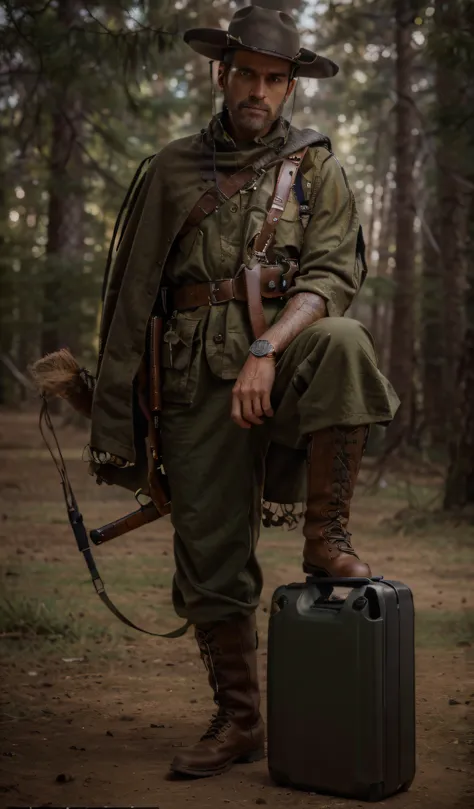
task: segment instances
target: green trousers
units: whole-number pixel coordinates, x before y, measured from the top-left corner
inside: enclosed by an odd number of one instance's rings
[[[190,361],[194,369],[187,375],[195,381],[193,391],[187,390],[185,405],[167,400],[167,382],[165,373],[162,424],[163,458],[171,489],[176,571],[173,582],[173,602],[176,613],[194,623],[224,620],[236,614],[248,614],[257,608],[262,587],[262,571],[255,555],[261,520],[262,495],[277,502],[291,503],[300,499],[305,476],[305,450],[311,434],[332,425],[355,425],[391,422],[400,402],[391,385],[378,369],[372,337],[365,327],[353,319],[327,317],[304,330],[283,353],[277,364],[272,400],[275,415],[264,425],[245,430],[237,426],[230,418],[233,381],[219,379],[211,373],[203,351],[196,351]],[[299,462],[298,474],[292,469],[291,458]]]

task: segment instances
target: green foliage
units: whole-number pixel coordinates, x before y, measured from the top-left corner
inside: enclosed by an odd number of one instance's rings
[[[77,629],[71,621],[66,619],[64,615],[59,615],[53,604],[48,604],[42,601],[32,600],[25,597],[19,597],[12,599],[3,599],[0,603],[0,636],[17,635],[26,639],[34,637],[41,637],[46,639],[57,638],[68,640],[77,640],[79,636]]]
[[[387,277],[367,277],[365,284],[365,291],[371,293],[373,297],[377,299],[380,302],[392,301],[395,287],[393,278]]]
[[[2,333],[0,351],[9,355],[21,368],[40,354],[45,330],[74,336],[74,346],[89,363],[94,357],[102,277],[109,243],[118,209],[139,161],[157,151],[165,142],[194,128],[188,86],[194,75],[194,64],[206,62],[192,56],[180,37],[182,29],[189,26],[197,13],[190,2],[185,12],[166,0],[149,0],[140,3],[102,4],[67,0],[60,4],[48,2],[7,2],[0,20],[2,47],[0,66],[0,267]],[[53,189],[62,201],[66,232],[59,240],[66,246],[57,251],[49,217]],[[0,366],[0,401],[8,401],[19,394]],[[70,206],[75,200],[80,212],[80,236],[74,233],[77,218],[71,213],[69,228],[67,222]],[[70,143],[69,151],[58,140],[58,124]],[[74,256],[66,244],[75,240],[81,243]],[[214,24],[220,9],[212,9]]]

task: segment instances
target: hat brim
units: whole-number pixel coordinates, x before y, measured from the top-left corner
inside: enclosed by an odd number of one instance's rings
[[[279,53],[272,51],[245,46],[237,39],[229,35],[223,29],[201,28],[187,30],[183,37],[184,41],[197,53],[214,61],[222,61],[227,50],[242,50],[260,53],[282,59],[291,63],[297,68],[297,76],[307,78],[331,78],[339,72],[339,66],[329,58],[321,56],[310,50],[301,47],[299,54],[293,59]]]

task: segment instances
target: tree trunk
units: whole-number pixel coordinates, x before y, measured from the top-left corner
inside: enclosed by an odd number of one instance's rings
[[[450,463],[445,488],[443,508],[446,510],[461,509],[467,506],[474,508],[474,269],[471,264],[471,272],[470,287],[468,295],[468,304],[471,314],[470,322],[465,333],[457,378],[457,406],[455,410],[456,426],[456,431],[451,433],[450,452]]]
[[[382,270],[381,277],[385,278],[386,293],[381,307],[380,320],[381,358],[381,368],[384,374],[388,375],[390,368],[391,338],[393,315],[394,255],[396,231],[396,215],[395,194],[394,189],[390,187],[389,200],[387,210],[387,220],[382,253]]]
[[[382,137],[384,133],[382,124],[379,122],[377,126],[377,130],[375,138],[374,149],[372,162],[374,167],[372,181],[373,190],[371,196],[371,201],[370,214],[367,229],[367,236],[366,243],[368,260],[371,261],[371,256],[375,243],[375,229],[376,213],[378,198],[377,188],[383,180],[385,173],[381,167],[382,158],[381,157],[381,151]]]
[[[472,171],[474,148],[474,93],[471,70],[462,62],[453,90],[452,102],[462,102],[457,110],[451,106],[448,116],[451,131],[454,127],[454,141],[457,146],[456,163],[445,167],[453,172],[464,169],[462,176],[466,178],[466,186],[461,186],[457,177],[451,177],[451,183],[456,182],[461,201],[457,206],[456,241],[453,248],[453,260],[464,261],[466,266],[466,279],[463,312],[466,324],[458,366],[454,378],[454,400],[455,404],[450,433],[450,462],[446,481],[443,506],[445,510],[468,508],[471,519],[474,512],[474,203],[474,175]],[[438,4],[443,16],[438,21],[442,35],[447,35],[442,25],[457,26],[457,30],[464,30],[474,37],[474,17],[471,4],[465,3],[460,9],[464,16],[458,15],[456,21],[450,13],[447,5]],[[458,307],[462,280],[456,281],[449,276],[450,267],[445,267],[446,289],[452,293],[453,299],[449,304],[452,315],[446,318],[446,329],[454,329],[450,334],[458,335],[457,327],[452,320]],[[459,109],[471,111],[465,124],[459,132]],[[440,79],[444,66],[439,64],[440,81],[444,82],[446,76]],[[451,354],[449,359],[455,362],[455,355]],[[449,367],[447,379],[453,373]],[[454,276],[459,273],[455,267]]]
[[[371,311],[370,329],[376,344],[382,352],[383,346],[382,312],[387,303],[386,299],[387,293],[385,286],[388,275],[388,269],[389,249],[391,237],[391,202],[392,192],[390,186],[390,172],[387,168],[384,176],[379,204],[380,225],[377,242],[377,250],[378,256],[375,266],[375,281]]]
[[[84,193],[81,181],[81,154],[79,143],[82,128],[81,101],[76,91],[66,83],[58,92],[57,104],[52,117],[52,121],[46,268],[47,275],[44,286],[42,353],[54,351],[66,345],[75,353],[80,345],[80,297],[77,289],[83,263],[83,245]],[[63,0],[58,6],[58,18],[67,29],[75,22],[80,4],[75,0]]]
[[[437,157],[439,218],[439,238],[443,284],[441,292],[443,302],[444,362],[443,387],[446,404],[447,430],[451,430],[449,416],[452,411],[456,393],[456,374],[465,331],[466,257],[467,227],[469,196],[462,181],[466,151],[466,136],[462,128],[453,126],[453,122],[465,102],[463,84],[469,80],[460,69],[454,69],[443,61],[437,65],[436,88],[438,115]],[[435,21],[439,37],[453,35],[459,28],[459,10],[456,3],[448,3],[444,0],[437,0]]]
[[[11,310],[13,305],[10,278],[10,268],[7,263],[7,258],[5,254],[5,239],[3,234],[8,226],[8,213],[6,195],[8,176],[6,158],[6,135],[3,129],[0,129],[0,220],[2,224],[0,231],[0,286],[1,290],[0,303],[0,319],[2,326],[0,330],[0,353],[9,355],[13,338],[11,320]],[[11,375],[4,364],[0,359],[0,405],[10,403],[12,390]]]
[[[422,337],[423,396],[424,424],[429,447],[443,448],[446,444],[446,420],[448,411],[444,385],[445,347],[443,315],[443,282],[442,265],[439,244],[439,220],[436,202],[428,205],[423,218],[422,247],[423,270],[422,287]]]
[[[415,333],[414,320],[415,242],[413,228],[415,211],[414,200],[414,180],[412,175],[414,164],[414,137],[412,133],[414,120],[414,105],[411,91],[413,52],[411,38],[413,27],[413,9],[410,0],[395,0],[396,34],[397,59],[396,64],[396,90],[397,94],[395,147],[396,165],[396,264],[394,275],[395,288],[391,337],[390,362],[390,379],[401,401],[401,405],[394,421],[389,429],[389,441],[408,441],[411,419],[414,360],[413,350]]]

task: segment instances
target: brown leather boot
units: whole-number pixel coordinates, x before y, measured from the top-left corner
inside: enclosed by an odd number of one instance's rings
[[[350,514],[350,505],[368,435],[368,427],[364,425],[357,427],[330,427],[314,433],[310,448],[307,505],[303,533],[306,539],[303,554],[303,570],[307,573],[318,576],[344,577],[371,577],[370,567],[360,560],[352,546],[347,526]]]
[[[218,710],[213,717],[208,729],[198,743],[178,754],[171,764],[171,772],[198,777],[214,776],[224,772],[235,763],[257,761],[264,757],[264,727],[260,712],[260,698],[257,674],[257,661],[256,656],[257,636],[255,615],[197,627],[195,634],[205,664],[209,674],[209,680]]]

